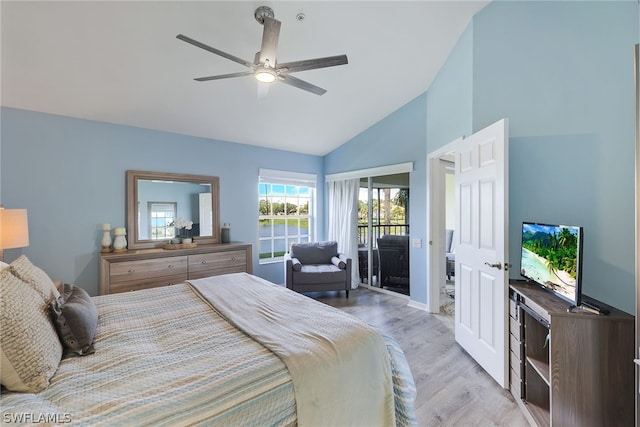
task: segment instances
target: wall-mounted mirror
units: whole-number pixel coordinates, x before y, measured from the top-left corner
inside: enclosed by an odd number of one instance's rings
[[[199,244],[219,243],[220,239],[219,214],[219,178],[214,176],[192,175],[129,170],[126,174],[127,180],[127,209],[128,245],[129,249],[153,248],[163,246],[181,233],[186,233]],[[180,218],[193,222],[191,230],[177,229],[174,225]]]

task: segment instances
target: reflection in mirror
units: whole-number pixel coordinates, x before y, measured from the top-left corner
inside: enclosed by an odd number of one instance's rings
[[[129,237],[129,249],[161,247],[175,237],[193,237],[195,242],[203,244],[219,242],[219,182],[218,177],[138,171],[127,171],[127,202]],[[183,221],[192,222],[191,230],[177,228],[175,225]]]
[[[193,222],[192,229],[187,231],[190,237],[205,236],[212,236],[212,222],[211,185],[207,183],[200,183],[173,181],[147,180],[138,180],[138,214],[137,218],[138,226],[138,240],[163,240],[175,237],[181,232],[174,227],[174,222],[179,218]]]

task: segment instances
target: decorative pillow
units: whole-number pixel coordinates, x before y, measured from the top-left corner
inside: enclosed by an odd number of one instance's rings
[[[49,381],[57,369],[62,355],[62,347],[50,318],[47,305],[43,303],[41,295],[29,285],[12,274],[10,269],[0,271],[0,338],[0,381],[9,391],[38,393],[49,385]]]
[[[11,272],[17,277],[28,284],[37,292],[41,295],[45,303],[48,304],[53,300],[61,295],[60,294],[53,282],[43,270],[32,264],[26,256],[23,255],[10,264]]]
[[[335,256],[331,258],[331,262],[337,267],[341,269],[345,269],[346,267],[346,263],[336,256]]]
[[[81,355],[85,355],[94,353],[93,343],[98,319],[98,314],[96,306],[91,298],[84,289],[75,286],[71,284],[63,283],[60,289],[61,293],[60,297],[51,302],[52,316],[54,324],[65,350]]]
[[[10,266],[8,265],[10,264],[5,263],[1,261],[0,262],[0,270],[2,270]]]
[[[301,271],[302,265],[300,261],[296,258],[293,258],[291,259],[292,263],[292,267],[293,271]]]

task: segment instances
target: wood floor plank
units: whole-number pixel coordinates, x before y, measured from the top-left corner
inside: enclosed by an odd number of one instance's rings
[[[412,371],[417,390],[416,411],[420,426],[495,426],[524,427],[529,425],[510,392],[502,388],[455,342],[452,318],[442,315],[433,315],[407,305],[408,299],[362,288],[351,291],[348,300],[343,293],[329,292],[308,293],[310,297],[345,311],[388,333],[396,339],[404,351]]]

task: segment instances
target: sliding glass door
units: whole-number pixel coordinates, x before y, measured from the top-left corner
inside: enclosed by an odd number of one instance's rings
[[[360,183],[358,218],[358,239],[359,247],[358,262],[361,282],[376,287],[387,289],[409,295],[409,173],[395,174],[361,178]]]

